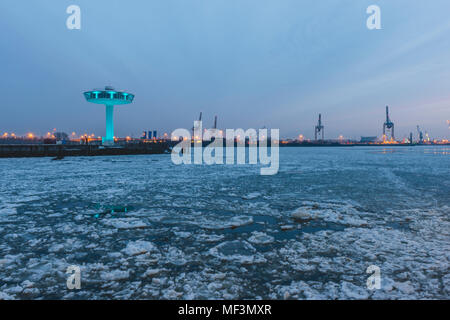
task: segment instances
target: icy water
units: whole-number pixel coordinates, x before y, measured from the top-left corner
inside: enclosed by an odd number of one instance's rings
[[[280,148],[280,172],[274,176],[260,176],[258,166],[200,165],[174,166],[169,155],[67,158],[61,161],[52,161],[48,158],[20,159],[0,159],[0,298],[33,299],[40,298],[69,299],[349,299],[450,298],[450,147],[424,147]],[[81,290],[68,290],[66,270],[69,265],[81,266]],[[381,290],[368,290],[366,270],[372,264],[381,269]]]

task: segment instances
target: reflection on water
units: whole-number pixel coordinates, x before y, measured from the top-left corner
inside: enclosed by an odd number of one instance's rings
[[[424,153],[427,154],[444,155],[449,155],[450,153],[450,148],[444,147],[440,148],[434,148],[424,149]]]

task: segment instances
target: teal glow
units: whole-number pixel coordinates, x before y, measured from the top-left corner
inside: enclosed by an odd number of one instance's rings
[[[102,143],[109,145],[114,144],[114,106],[132,103],[134,96],[133,94],[125,93],[112,90],[105,89],[104,91],[99,91],[97,90],[84,92],[85,99],[89,102],[99,104],[105,105],[106,131],[106,135],[102,139]],[[115,93],[119,93],[118,97],[114,98]],[[123,95],[123,97],[119,95]]]
[[[114,123],[113,118],[114,106],[112,105],[106,105],[106,135],[104,140],[109,143],[114,143]]]

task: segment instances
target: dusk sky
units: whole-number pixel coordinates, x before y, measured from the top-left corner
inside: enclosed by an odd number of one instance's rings
[[[156,130],[169,133],[176,128],[190,128],[201,110],[205,126],[211,126],[215,114],[220,128],[279,128],[281,137],[294,137],[301,133],[312,139],[318,114],[322,113],[326,138],[372,136],[381,136],[386,104],[390,106],[397,138],[405,137],[419,125],[433,137],[450,137],[450,131],[446,120],[450,119],[450,1],[366,0],[203,0],[126,1],[122,0],[40,0],[36,1],[2,0],[0,4],[1,77],[0,84],[3,93],[0,109],[0,132],[7,132],[44,134],[54,128],[60,131],[104,135],[104,107],[86,102],[81,92],[109,85],[136,94],[133,104],[116,108],[115,127],[117,136],[140,135],[143,130]],[[69,30],[66,26],[66,8],[73,4],[81,7],[81,30]],[[381,7],[381,30],[368,30],[366,9],[371,3]]]

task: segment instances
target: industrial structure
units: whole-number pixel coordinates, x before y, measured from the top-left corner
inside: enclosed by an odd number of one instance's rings
[[[215,115],[213,126],[210,130],[211,133],[213,137],[212,140],[213,140],[219,137],[223,137],[220,130],[217,127],[217,115]]]
[[[195,125],[192,127],[192,137],[194,137],[196,128]],[[202,120],[202,112],[200,112],[199,119],[198,118],[199,124]]]
[[[106,111],[106,135],[102,139],[102,143],[105,145],[110,145],[114,144],[114,122],[113,118],[114,108],[115,105],[121,105],[133,103],[134,95],[126,92],[116,90],[110,86],[106,86],[105,89],[95,89],[91,91],[84,92],[84,96],[88,102],[105,105]]]
[[[386,106],[386,120],[383,125],[383,140],[386,140],[386,131],[390,131],[390,136],[392,141],[395,140],[394,127],[394,123],[390,120],[389,115],[389,108],[390,107]]]
[[[213,129],[217,129],[217,115],[215,115],[214,124]]]
[[[360,143],[373,143],[377,142],[378,137],[376,136],[361,136]]]
[[[319,114],[318,124],[315,127],[315,138],[316,142],[318,140],[317,138],[318,134],[322,133],[321,134],[321,140],[324,140],[324,126],[322,124],[321,118],[321,114]]]
[[[420,129],[419,125],[417,125],[418,138],[418,142],[421,143],[425,142],[424,141],[423,137],[423,133]]]

